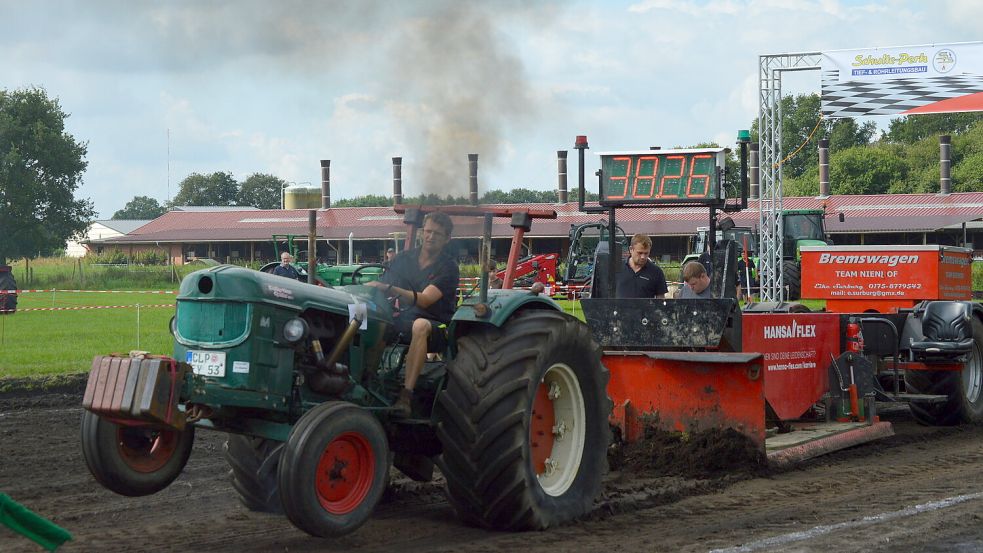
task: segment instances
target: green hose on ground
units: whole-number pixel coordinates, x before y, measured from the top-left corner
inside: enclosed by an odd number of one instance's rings
[[[65,542],[72,539],[71,534],[66,530],[38,515],[16,502],[7,495],[0,492],[0,523],[37,543],[49,551],[54,551]]]

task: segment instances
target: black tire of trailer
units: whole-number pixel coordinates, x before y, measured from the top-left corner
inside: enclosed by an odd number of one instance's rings
[[[476,526],[513,531],[543,529],[564,523],[590,512],[607,468],[606,452],[612,439],[608,419],[613,404],[605,392],[610,374],[601,362],[601,352],[586,326],[569,315],[547,310],[528,310],[517,313],[502,328],[480,327],[457,339],[458,354],[448,367],[449,383],[439,395],[434,416],[443,451],[437,462],[447,482],[447,495],[462,521]],[[558,412],[571,423],[566,445],[545,432],[544,421]],[[545,454],[555,456],[560,462],[547,470]],[[552,390],[559,390],[561,395],[549,397]],[[541,438],[534,442],[533,433]]]
[[[81,437],[83,454],[87,467],[100,484],[118,494],[132,497],[149,495],[164,489],[180,475],[190,455],[194,440],[195,426],[188,426],[183,431],[154,429],[147,427],[118,425],[87,410],[83,410],[81,424]]]
[[[782,267],[783,273],[783,283],[788,289],[788,295],[786,299],[790,301],[800,300],[801,295],[801,266],[798,261],[790,260],[785,260]]]
[[[283,513],[279,492],[277,470],[284,443],[278,441],[237,434],[229,434],[223,449],[224,455],[230,467],[231,484],[239,496],[240,502],[251,511],[279,514]]]
[[[966,423],[978,424],[983,423],[983,324],[975,316],[972,321],[974,343],[962,371],[909,371],[904,375],[908,393],[922,394],[946,395],[949,399],[943,403],[910,402],[910,409],[915,419],[926,425],[945,426]]]
[[[332,401],[316,406],[302,416],[294,426],[284,447],[278,470],[278,481],[283,509],[288,518],[295,526],[311,535],[319,537],[337,537],[353,532],[370,517],[388,485],[389,463],[390,456],[386,433],[379,421],[367,410],[348,402]]]

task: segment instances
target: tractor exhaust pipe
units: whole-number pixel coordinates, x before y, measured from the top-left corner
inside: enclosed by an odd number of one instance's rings
[[[469,174],[469,199],[472,206],[478,206],[478,191],[477,168],[478,154],[468,154]]]
[[[558,203],[562,204],[566,204],[568,200],[567,177],[567,150],[557,150],[558,176]]]
[[[392,157],[393,169],[393,205],[397,206],[402,204],[402,182],[401,171],[402,157]]]
[[[326,209],[330,208],[330,160],[320,160],[321,172],[321,182],[322,200],[321,205],[322,209]]]

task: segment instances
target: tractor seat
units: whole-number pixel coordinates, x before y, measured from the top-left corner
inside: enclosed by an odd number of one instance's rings
[[[910,348],[915,358],[922,358],[943,357],[950,358],[968,353],[973,345],[972,306],[970,302],[936,301],[927,303],[922,316],[922,332],[925,340],[911,342]]]

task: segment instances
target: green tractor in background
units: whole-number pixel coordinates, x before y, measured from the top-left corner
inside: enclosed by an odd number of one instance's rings
[[[825,225],[825,212],[820,209],[802,209],[800,210],[784,210],[781,215],[783,232],[782,245],[782,260],[783,281],[788,290],[787,299],[791,301],[801,299],[801,259],[800,248],[804,246],[824,246],[832,243],[828,238]],[[738,248],[739,256],[746,251],[754,267],[760,267],[758,253],[757,234],[751,228],[735,226],[716,231],[717,242],[724,240],[733,240]],[[691,260],[698,260],[702,252],[706,251],[709,232],[709,227],[698,227],[690,253],[684,257],[682,265]]]
[[[358,264],[334,265],[320,263],[316,264],[315,282],[323,286],[341,286],[351,284],[363,284],[377,279],[381,276],[382,268],[378,266]],[[297,261],[303,257],[307,257],[308,251],[299,249],[298,242],[306,242],[306,237],[288,234],[276,234],[272,236],[274,247],[275,256],[278,260],[281,254],[279,247],[280,242],[286,242],[286,250],[296,259],[292,264],[299,274],[299,279],[307,283],[309,261]],[[259,269],[263,272],[271,273],[280,262],[276,261],[264,265]],[[357,271],[358,281],[354,280]]]
[[[535,284],[532,291],[488,290],[486,275],[477,294],[465,299],[447,328],[449,346],[441,357],[427,362],[415,391],[410,418],[395,417],[393,407],[403,383],[408,340],[390,331],[399,309],[381,290],[359,284],[318,286],[225,264],[192,273],[182,281],[171,326],[174,342],[173,357],[103,356],[95,358],[83,401],[81,439],[86,466],[102,485],[126,497],[157,493],[177,478],[187,462],[198,428],[228,433],[225,454],[240,502],[250,510],[285,514],[295,526],[314,536],[331,537],[353,532],[371,516],[389,481],[390,466],[421,482],[432,479],[435,463],[446,480],[447,497],[460,517],[469,524],[504,530],[544,529],[589,513],[599,492],[611,436],[608,419],[613,406],[605,391],[610,375],[601,362],[601,351],[585,323],[567,314]],[[413,234],[422,223],[422,208],[405,212]],[[513,224],[528,225],[531,213],[512,209]],[[354,269],[349,278],[358,283],[366,270],[384,271],[379,265]],[[482,215],[480,208],[460,207],[453,214]],[[485,244],[490,244],[491,216],[486,216]]]
[[[800,249],[804,246],[824,246],[832,243],[828,238],[825,225],[825,212],[820,209],[803,209],[801,210],[783,210],[782,215],[782,260],[783,281],[788,290],[787,300],[794,301],[801,298],[801,256]]]

